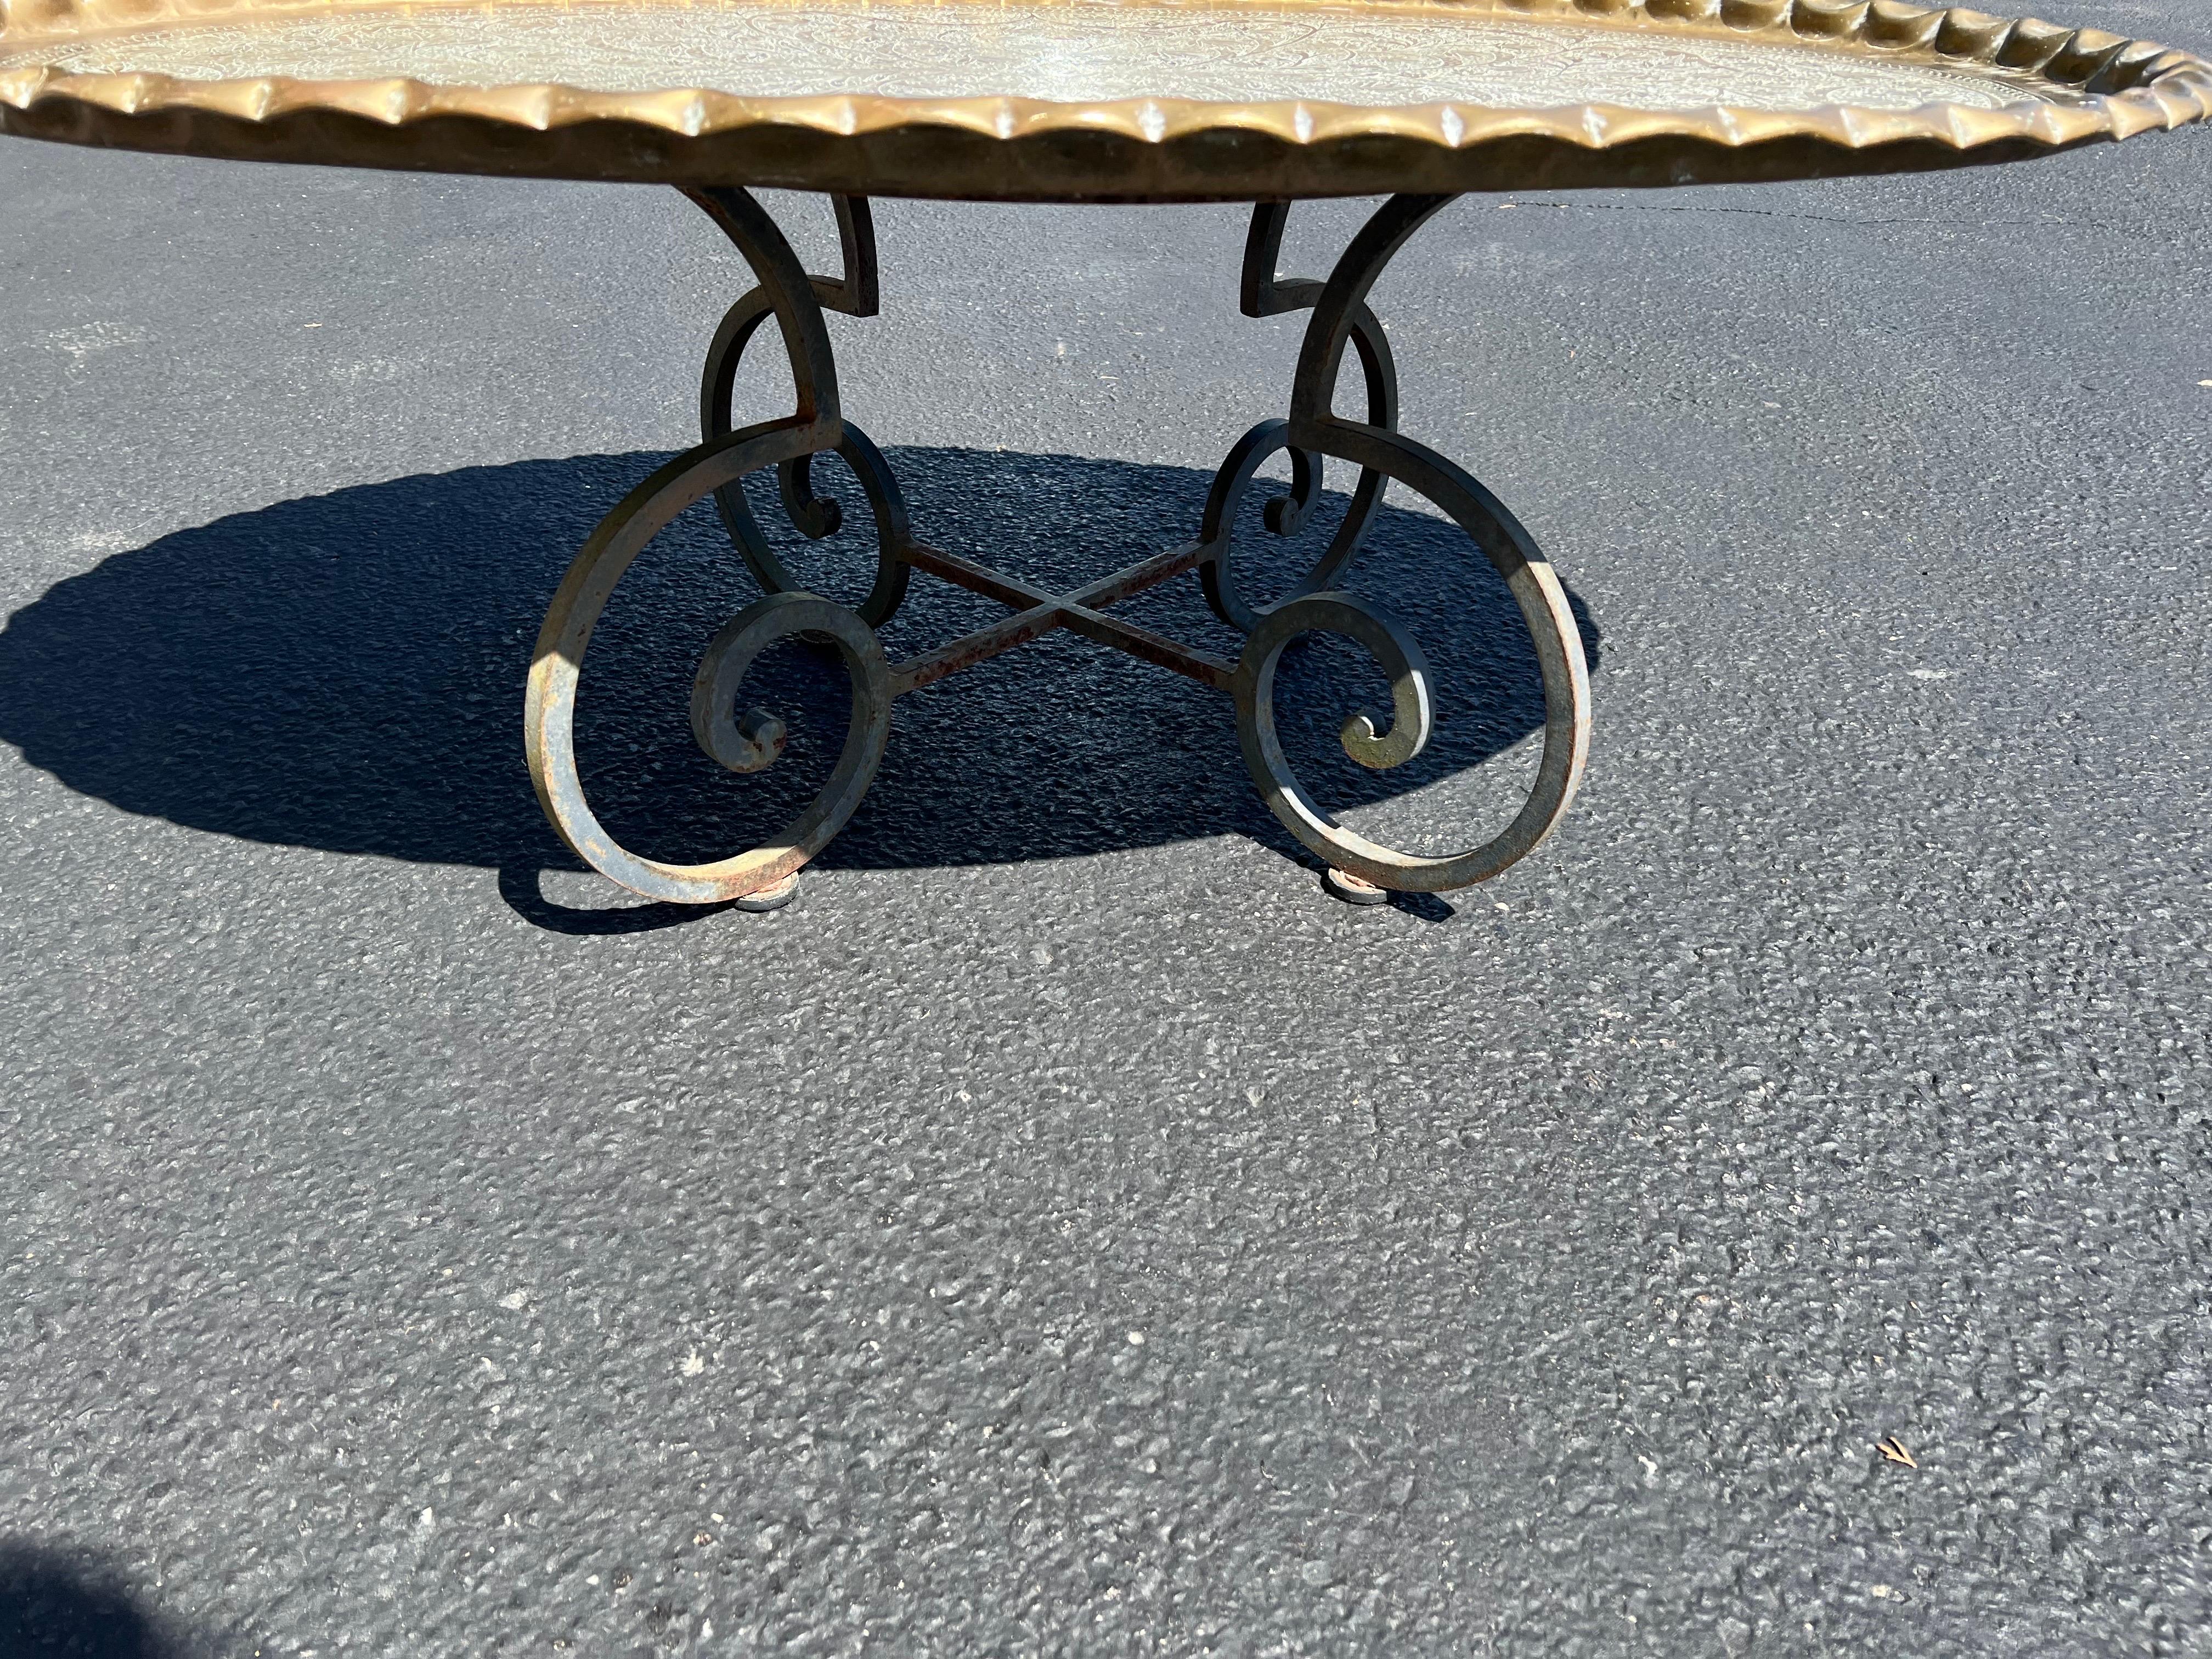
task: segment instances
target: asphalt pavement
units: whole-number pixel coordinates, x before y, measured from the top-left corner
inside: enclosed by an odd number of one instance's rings
[[[646,1653],[2212,1656],[2212,134],[2193,131],[2007,168],[1809,185],[1463,200],[1421,232],[1376,289],[1404,375],[1407,428],[1480,475],[1553,553],[1594,659],[1595,757],[1566,828],[1502,879],[1442,901],[1346,907],[1256,801],[1218,695],[1060,635],[899,703],[885,768],[854,823],[774,915],[640,908],[568,856],[540,818],[520,756],[522,684],[540,611],[596,518],[693,434],[696,365],[744,267],[674,191],[216,165],[13,143],[0,146],[0,1653],[157,1656]],[[1297,322],[1237,315],[1238,212],[880,204],[884,314],[836,322],[848,410],[889,453],[933,541],[1068,583],[1188,536],[1220,455],[1285,399]],[[640,566],[586,674],[586,772],[619,832],[668,856],[730,852],[796,787],[842,694],[804,652],[778,662],[793,759],[758,780],[720,774],[690,747],[684,700],[700,641],[750,597],[713,520],[694,514]],[[1542,714],[1526,637],[1487,567],[1419,502],[1395,497],[1357,583],[1407,617],[1438,674],[1437,752],[1363,797],[1354,820],[1449,842],[1505,811]],[[1366,669],[1316,648],[1287,689],[1316,769]],[[2212,29],[2187,0],[2084,1],[2065,15],[2203,49]],[[1294,213],[1285,265],[1317,272],[1364,209],[1335,203]],[[992,608],[920,585],[897,637],[925,644]],[[1188,586],[1131,613],[1224,648]],[[820,202],[772,198],[813,258],[831,246]],[[816,568],[833,591],[866,564],[849,530]]]

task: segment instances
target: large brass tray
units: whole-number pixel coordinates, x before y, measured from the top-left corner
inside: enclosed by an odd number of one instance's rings
[[[2098,32],[1865,0],[441,0],[404,6],[325,0],[9,0],[0,32],[0,114],[9,131],[70,142],[230,157],[693,185],[777,185],[847,193],[1042,200],[1229,199],[1510,187],[1669,184],[1905,170],[2011,159],[2201,119],[2212,113],[2212,69],[2189,55]]]

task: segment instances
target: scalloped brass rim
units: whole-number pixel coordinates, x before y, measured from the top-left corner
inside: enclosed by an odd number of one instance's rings
[[[64,123],[27,117],[58,102],[84,106],[91,143],[131,143],[131,124],[192,114],[263,127],[296,116],[335,115],[396,129],[447,118],[542,134],[601,122],[647,129],[683,140],[775,136],[849,141],[930,128],[1006,143],[1066,136],[1159,147],[1226,134],[1306,150],[1361,140],[1455,152],[1530,139],[1598,152],[1656,140],[1730,151],[1804,140],[1856,152],[1892,146],[1953,150],[2059,149],[2212,118],[2212,64],[2191,54],[2103,31],[1867,0],[1462,0],[1450,9],[1743,40],[1777,40],[1940,66],[1982,65],[2078,96],[2075,104],[2022,100],[1990,109],[1936,102],[1902,111],[1834,105],[1779,111],[1720,106],[1661,112],[1603,104],[1518,109],[1445,103],[1372,107],[1308,100],[1243,103],[1153,98],[1070,104],[1000,95],[937,99],[837,94],[754,98],[698,88],[609,94],[558,85],[445,87],[408,79],[319,81],[274,76],[204,82],[149,73],[84,75],[40,65],[0,71],[0,110],[12,130],[62,137]],[[0,50],[147,26],[143,0],[15,0],[0,30]],[[565,150],[562,168],[587,177],[666,179],[686,173],[668,157],[647,166],[633,139],[586,165]],[[173,18],[238,17],[236,0],[166,0]],[[1030,195],[971,178],[948,181],[948,195]],[[455,154],[453,169],[508,171],[488,160]],[[277,4],[269,11],[370,10],[375,7]],[[209,147],[212,153],[240,153],[231,140]],[[149,147],[192,149],[191,142]]]

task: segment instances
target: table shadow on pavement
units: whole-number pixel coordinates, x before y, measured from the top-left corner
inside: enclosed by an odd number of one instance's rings
[[[0,1659],[183,1659],[198,1645],[184,1641],[168,1622],[144,1606],[120,1572],[95,1554],[45,1543],[0,1540]]]
[[[541,613],[567,562],[598,519],[665,456],[640,454],[539,460],[403,478],[289,501],[172,534],[56,585],[0,629],[0,736],[68,787],[138,814],[258,842],[499,869],[507,902],[538,922],[582,931],[631,930],[699,914],[686,906],[592,910],[544,898],[539,872],[581,869],[542,818],[520,761],[520,696]],[[884,766],[856,817],[818,862],[830,867],[915,868],[1083,855],[1240,833],[1304,859],[1250,788],[1227,698],[1206,687],[1060,633],[898,702]],[[603,822],[635,851],[679,861],[719,857],[765,838],[795,814],[829,773],[849,706],[842,665],[797,643],[772,649],[747,681],[745,700],[775,711],[791,728],[786,757],[763,774],[730,775],[698,750],[688,725],[690,682],[706,641],[758,592],[707,504],[680,518],[630,569],[595,635],[578,702],[579,766]],[[1346,584],[1389,608],[1421,643],[1434,672],[1437,731],[1426,753],[1389,774],[1352,765],[1334,734],[1355,707],[1389,708],[1387,683],[1357,647],[1318,635],[1285,653],[1276,704],[1291,757],[1316,795],[1366,831],[1423,850],[1468,844],[1510,818],[1534,762],[1544,702],[1528,631],[1502,582],[1464,536],[1433,515],[1388,505]],[[914,447],[891,453],[921,538],[1061,589],[1194,535],[1209,473],[1055,455]],[[872,521],[854,478],[834,459],[819,468],[819,487],[845,507],[844,529],[808,544],[773,505],[773,481],[752,481],[763,525],[810,586],[852,602],[873,571]],[[1261,600],[1323,545],[1344,505],[1331,493],[1297,537],[1269,536],[1258,514],[1282,485],[1262,483],[1248,500],[1237,556]],[[884,638],[895,659],[1006,612],[920,574]],[[1189,576],[1123,605],[1133,617],[1233,659],[1239,637],[1211,617]],[[1495,799],[1458,812],[1470,780]],[[1595,661],[1599,636],[1577,599],[1585,647]],[[1395,824],[1413,805],[1443,823]]]

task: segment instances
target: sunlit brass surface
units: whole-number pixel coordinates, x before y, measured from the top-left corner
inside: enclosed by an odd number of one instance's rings
[[[849,194],[1086,200],[1231,199],[1748,179],[1916,169],[2017,158],[2212,116],[2212,67],[2190,55],[2102,33],[1869,0],[441,0],[404,7],[307,0],[12,0],[0,30],[0,119],[10,131],[63,141],[232,157],[708,185],[776,185]]]

